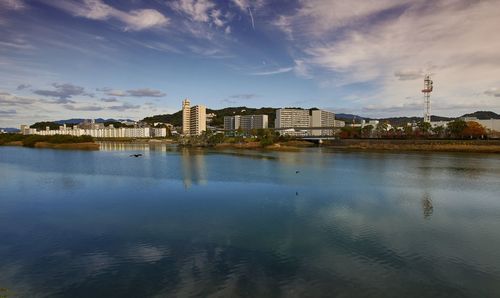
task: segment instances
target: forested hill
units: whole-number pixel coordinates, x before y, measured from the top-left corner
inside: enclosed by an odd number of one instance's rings
[[[494,112],[490,111],[476,111],[476,112],[468,114],[463,115],[462,117],[475,117],[481,120],[488,119],[500,119],[500,115]]]
[[[237,107],[227,107],[229,108],[218,109],[220,110],[208,109],[206,111],[207,114],[212,113],[216,114],[212,121],[209,125],[215,126],[219,126],[223,125],[223,120],[224,116],[243,115],[259,114],[263,114],[268,115],[269,127],[273,127],[276,113],[276,108],[267,107],[259,108]],[[156,115],[149,117],[144,118],[142,121],[149,123],[160,122],[169,123],[175,126],[182,126],[182,111],[177,112],[173,114]]]

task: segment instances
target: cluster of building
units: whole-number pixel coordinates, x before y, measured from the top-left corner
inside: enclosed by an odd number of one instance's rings
[[[43,130],[38,130],[35,128],[31,128],[26,125],[21,125],[21,134],[32,135],[30,134],[47,136],[58,135],[64,135],[79,136],[88,135],[97,138],[142,138],[163,137],[167,137],[167,128],[163,127],[162,128],[148,127],[123,127],[115,128],[113,124],[106,126],[102,123],[96,123],[93,119],[89,122],[85,122],[81,124],[72,126],[71,127],[64,124],[60,126],[58,130],[52,130],[48,127]]]

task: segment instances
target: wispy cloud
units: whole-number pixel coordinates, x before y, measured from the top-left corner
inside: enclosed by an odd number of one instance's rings
[[[248,94],[240,94],[230,95],[229,98],[234,99],[251,99],[257,97],[257,95],[255,94],[250,93]]]
[[[103,102],[115,102],[119,101],[117,99],[113,97],[108,97],[110,98],[101,98],[100,100]]]
[[[166,93],[162,92],[162,91],[149,88],[143,88],[127,90],[126,91],[117,89],[113,89],[105,87],[106,88],[97,88],[96,91],[102,92],[106,95],[113,97],[128,97],[126,96],[135,97],[162,97],[166,96]],[[104,101],[104,97],[102,100]]]
[[[10,110],[0,110],[0,115],[3,116],[11,116],[17,114],[17,111],[13,109],[8,109]]]
[[[68,104],[63,106],[65,108],[72,111],[99,111],[104,110],[104,107],[95,105],[85,105],[81,106]]]
[[[141,89],[127,90],[127,95],[135,97],[163,97],[167,94],[159,90],[156,90],[148,88],[143,88]]]
[[[4,0],[0,1],[0,8],[2,8],[8,10],[21,10],[26,8],[27,7],[25,2],[22,0]]]
[[[500,97],[500,88],[491,88],[487,90],[484,93],[487,95],[496,97]]]
[[[66,1],[47,1],[46,3],[67,11],[74,15],[74,16],[103,21],[112,19],[121,22],[124,26],[124,30],[137,31],[165,26],[169,24],[170,19],[155,9],[139,9],[128,11],[119,10],[107,4],[100,0],[84,0],[83,3],[76,2],[72,0]]]
[[[285,68],[281,68],[274,70],[259,72],[251,73],[251,75],[263,76],[280,74],[289,72],[293,70],[295,68],[291,67],[287,67]]]
[[[45,90],[41,89],[35,90],[32,92],[38,95],[40,95],[49,97],[53,97],[61,99],[68,99],[76,95],[82,95],[93,96],[92,94],[86,93],[84,88],[82,87],[67,83],[62,84],[58,83],[51,84],[55,90]]]
[[[29,84],[22,84],[18,85],[16,89],[18,90],[22,90],[30,88],[32,86]]]

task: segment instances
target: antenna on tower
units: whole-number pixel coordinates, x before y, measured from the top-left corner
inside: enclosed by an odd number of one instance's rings
[[[430,77],[430,74],[426,74],[424,80],[424,89],[421,90],[424,94],[424,117],[423,121],[429,123],[431,122],[431,116],[430,111],[431,107],[430,100],[430,94],[433,90],[433,82]]]

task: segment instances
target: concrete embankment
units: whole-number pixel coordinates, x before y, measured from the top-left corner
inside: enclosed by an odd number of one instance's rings
[[[340,139],[342,140],[329,141],[324,143],[324,146],[332,147],[340,149],[363,150],[381,150],[404,151],[419,151],[442,152],[460,152],[483,153],[500,153],[500,140],[404,140],[382,139]]]

